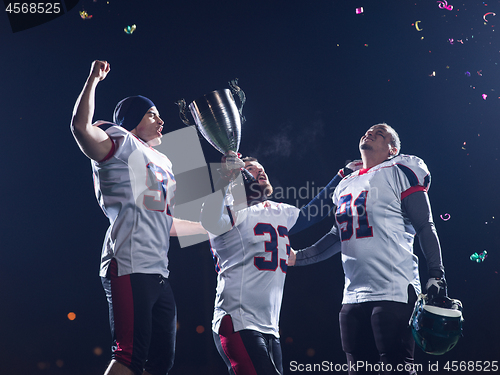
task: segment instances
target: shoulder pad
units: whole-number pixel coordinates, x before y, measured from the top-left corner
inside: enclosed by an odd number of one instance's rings
[[[395,166],[406,176],[411,186],[420,185],[428,189],[430,185],[431,177],[430,173],[424,161],[416,156],[403,154],[393,158],[389,161]]]
[[[105,130],[108,135],[113,137],[117,137],[124,136],[131,133],[129,131],[122,127],[111,123],[109,123],[111,126]]]

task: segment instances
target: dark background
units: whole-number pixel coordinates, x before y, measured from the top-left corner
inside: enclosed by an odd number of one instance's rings
[[[452,351],[438,358],[417,350],[416,360],[426,368],[437,360],[442,374],[446,361],[492,361],[500,359],[499,328],[499,169],[500,45],[494,23],[500,22],[500,2],[450,1],[454,10],[439,9],[437,1],[382,0],[238,1],[152,1],[85,0],[56,20],[13,34],[6,13],[0,15],[0,115],[2,131],[2,184],[0,284],[0,374],[102,375],[109,359],[109,332],[106,303],[98,275],[100,250],[108,224],[94,197],[90,163],[77,147],[69,129],[73,106],[95,59],[108,60],[112,70],[97,89],[95,119],[111,120],[114,105],[125,96],[143,94],[154,101],[166,123],[164,133],[182,127],[174,101],[184,97],[189,102],[210,91],[229,87],[226,82],[237,77],[247,97],[240,152],[259,157],[275,187],[324,186],[348,159],[359,158],[358,140],[369,126],[384,121],[396,128],[402,140],[402,152],[422,157],[433,174],[429,195],[442,245],[450,296],[464,302],[464,336]],[[338,255],[318,265],[288,270],[281,317],[281,332],[285,373],[290,374],[290,360],[299,363],[346,362],[340,344],[338,317],[342,297],[343,273]],[[212,341],[210,327],[216,278],[208,242],[182,249],[174,238],[170,252],[170,275],[178,306],[179,327],[176,362],[171,374],[226,374]],[[332,225],[331,219],[290,239],[294,249],[306,246],[320,238]],[[207,162],[218,162],[220,155],[202,139]],[[472,262],[469,255],[487,250],[488,256],[483,263]],[[426,280],[425,260],[417,244],[422,280]],[[283,201],[300,206],[309,201],[288,196]],[[136,31],[128,36],[122,29],[136,23]],[[81,20],[79,10],[86,10],[93,19]],[[483,14],[498,11],[498,16],[489,15],[485,23]],[[66,317],[69,312],[77,313],[74,322]],[[355,8],[364,6],[364,13],[356,15]],[[448,222],[439,216],[450,214]]]

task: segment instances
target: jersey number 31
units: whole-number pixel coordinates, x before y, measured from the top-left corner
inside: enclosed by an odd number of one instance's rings
[[[341,240],[346,241],[350,240],[354,231],[354,219],[357,218],[357,227],[355,233],[357,239],[371,237],[373,237],[373,231],[371,226],[369,226],[366,205],[368,191],[362,191],[354,201],[353,204],[356,210],[356,215],[354,218],[352,204],[353,198],[351,194],[348,194],[340,197],[336,212],[336,220],[341,231]]]

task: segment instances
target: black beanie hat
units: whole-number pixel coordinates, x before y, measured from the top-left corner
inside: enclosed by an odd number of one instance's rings
[[[150,108],[155,106],[153,102],[149,99],[145,97],[141,96],[132,96],[126,98],[122,100],[116,105],[113,116],[113,122],[118,125],[121,126],[131,132],[141,121],[144,116]]]

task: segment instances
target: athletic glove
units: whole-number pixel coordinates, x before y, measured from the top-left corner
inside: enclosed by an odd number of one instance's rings
[[[362,168],[363,164],[363,160],[354,160],[350,162],[345,166],[345,167],[339,170],[338,174],[343,178],[347,176],[353,172],[358,170]]]
[[[426,285],[427,292],[427,296],[429,303],[438,305],[442,304],[441,302],[447,299],[448,295],[447,294],[447,284],[445,278],[429,278],[429,279]]]

